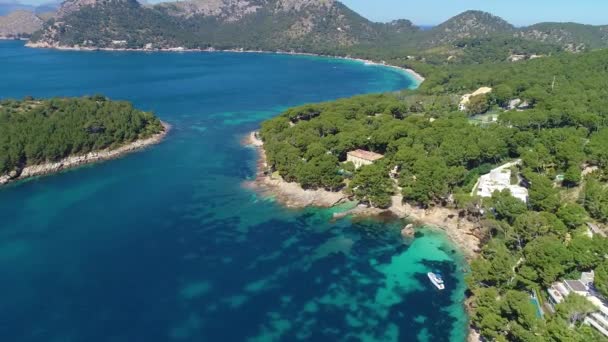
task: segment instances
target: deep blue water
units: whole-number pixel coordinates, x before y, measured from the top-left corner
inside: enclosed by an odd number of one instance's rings
[[[0,42],[0,98],[71,96],[100,93],[116,99],[127,99],[141,109],[153,111],[174,128],[162,144],[123,158],[25,182],[0,189],[0,341],[88,342],[221,341],[414,341],[464,341],[466,318],[462,305],[464,288],[458,256],[442,234],[426,229],[412,242],[403,241],[399,233],[404,222],[331,220],[332,210],[288,210],[243,188],[241,184],[255,174],[255,151],[240,145],[241,137],[288,106],[372,92],[390,91],[414,86],[408,77],[392,69],[367,66],[360,63],[321,58],[264,54],[64,52],[23,48],[22,42]],[[441,269],[448,283],[446,292],[435,291],[426,278],[427,270]]]

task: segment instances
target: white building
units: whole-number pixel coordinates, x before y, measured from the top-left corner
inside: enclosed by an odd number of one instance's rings
[[[488,87],[482,87],[470,94],[466,94],[461,97],[461,100],[459,106],[459,110],[464,111],[467,109],[467,106],[470,101],[470,99],[476,96],[487,94],[492,92],[492,88]]]
[[[375,161],[383,158],[383,155],[374,152],[358,149],[353,151],[347,152],[347,162],[352,162],[355,166],[356,170],[357,169],[365,165],[371,165]]]
[[[525,188],[517,184],[511,184],[511,168],[522,162],[518,160],[514,162],[505,164],[499,167],[494,169],[488,174],[481,176],[473,190],[472,195],[476,195],[482,197],[491,197],[494,192],[497,191],[501,192],[506,189],[507,189],[511,192],[512,196],[522,201],[527,203],[528,197],[528,190]]]
[[[598,297],[594,290],[592,290],[592,285],[594,281],[594,272],[584,272],[579,280],[565,280],[561,282],[556,282],[547,290],[551,300],[554,304],[560,304],[569,294],[574,293],[584,297],[597,308],[597,311],[590,314],[584,319],[584,323],[593,327],[605,336],[608,336],[608,303],[602,298]]]

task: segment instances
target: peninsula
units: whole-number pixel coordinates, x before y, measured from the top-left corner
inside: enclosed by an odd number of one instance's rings
[[[27,98],[23,100],[0,100],[0,185],[32,177],[50,174],[81,165],[119,157],[124,154],[141,149],[147,146],[160,142],[170,128],[152,114],[134,109],[129,103],[111,101],[104,97],[98,96],[78,98],[57,98],[46,100]]]
[[[572,299],[539,309],[530,303],[530,293],[539,298],[546,298],[541,289],[572,275],[608,268],[605,258],[608,246],[603,226],[608,222],[608,188],[605,183],[608,161],[608,130],[605,105],[607,69],[602,66],[608,58],[608,51],[602,50],[578,55],[566,53],[520,63],[501,63],[443,68],[441,72],[429,74],[419,89],[389,94],[367,95],[292,108],[263,123],[258,135],[250,138],[260,150],[259,176],[253,185],[277,195],[278,199],[291,206],[314,205],[329,206],[347,199],[357,200],[363,206],[352,213],[373,214],[386,210],[442,226],[471,259],[472,272],[467,279],[473,297],[469,304],[473,327],[482,337],[492,340],[505,335],[510,340],[528,340],[531,335],[547,336],[568,325],[578,304],[590,312],[600,309]],[[568,341],[605,340],[603,332],[581,323],[565,330]],[[538,317],[535,310],[546,310],[546,315]],[[550,315],[551,310],[565,313]],[[514,318],[512,310],[519,312]]]

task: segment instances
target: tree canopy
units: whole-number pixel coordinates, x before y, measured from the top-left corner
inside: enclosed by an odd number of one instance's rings
[[[79,155],[108,148],[113,148],[138,139],[145,138],[162,131],[163,127],[158,119],[153,114],[137,110],[130,103],[111,101],[102,96],[78,98],[55,98],[48,100],[37,100],[30,98],[22,100],[0,100],[0,175],[26,166],[56,161],[71,155]]]

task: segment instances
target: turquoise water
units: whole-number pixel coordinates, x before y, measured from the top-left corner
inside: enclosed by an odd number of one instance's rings
[[[27,49],[19,42],[0,42],[0,97],[105,94],[115,99],[128,99],[141,109],[152,110],[174,127],[163,143],[127,157],[13,185],[0,190],[0,341],[87,341],[135,342],[174,341],[464,341],[466,318],[462,305],[464,289],[458,256],[442,234],[424,229],[412,243],[400,238],[401,221],[331,221],[331,210],[288,210],[243,188],[241,183],[255,174],[255,151],[240,145],[241,137],[288,106],[372,92],[389,91],[413,86],[411,79],[393,70],[346,61],[321,58],[259,54],[65,52]],[[438,292],[427,280],[426,271],[439,268],[448,282],[446,291]]]

